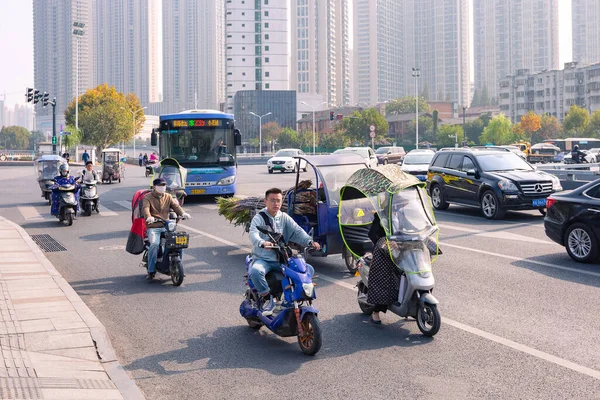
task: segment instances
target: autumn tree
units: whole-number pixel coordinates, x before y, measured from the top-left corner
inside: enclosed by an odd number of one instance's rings
[[[23,150],[29,147],[30,132],[26,128],[19,126],[4,126],[0,131],[0,146],[5,149],[12,150]]]
[[[386,105],[386,115],[398,114],[415,113],[416,111],[416,104],[414,96],[404,96],[406,97],[399,98],[389,102]],[[425,98],[419,95],[418,100],[418,108],[420,113],[430,112],[430,108]]]
[[[102,84],[95,88],[87,90],[84,94],[79,97],[79,128],[81,132],[81,143],[95,146],[102,149],[119,142],[133,140],[133,119],[131,111],[140,109],[139,99],[132,94],[126,96],[122,93],[116,91],[115,87]],[[65,118],[68,125],[75,125],[75,99],[73,99],[65,111]],[[135,126],[139,129],[143,125],[145,118],[142,111],[135,115]]]
[[[582,137],[586,129],[590,119],[588,111],[584,108],[576,105],[572,105],[569,110],[563,121],[563,127],[565,134],[569,137]]]
[[[262,125],[262,139],[263,143],[267,143],[273,141],[271,140],[276,140],[278,143],[279,136],[282,130],[281,126],[276,122],[272,121]]]
[[[440,127],[436,137],[435,143],[439,148],[446,147],[454,147],[456,143],[461,143],[464,138],[464,134],[462,126],[458,125],[444,125]],[[457,136],[457,138],[454,137]]]
[[[533,139],[533,135],[541,129],[541,120],[540,116],[536,114],[532,111],[530,111],[521,117],[520,124],[526,138],[529,141],[533,144],[532,137]]]
[[[370,141],[369,134],[370,125],[375,125],[376,140],[380,140],[387,134],[389,127],[387,120],[374,108],[370,108],[359,112],[358,111],[353,112],[348,118],[344,118],[338,126],[352,142],[367,143]]]
[[[480,138],[480,144],[486,144],[490,143],[496,145],[501,145],[510,144],[512,137],[512,125],[510,120],[503,114],[499,114],[493,118],[484,130]]]
[[[586,136],[591,137],[596,137],[596,138],[600,137],[600,110],[596,110],[591,116],[586,131]]]
[[[540,129],[537,133],[533,135],[532,142],[542,142],[549,139],[556,139],[560,137],[562,133],[562,127],[556,117],[547,115],[543,115],[540,120]]]

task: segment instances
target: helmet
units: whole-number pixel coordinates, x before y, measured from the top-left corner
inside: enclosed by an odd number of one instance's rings
[[[68,175],[69,171],[69,167],[68,164],[62,164],[59,169],[60,173],[61,176],[65,176]]]
[[[579,150],[579,148],[578,144],[575,144],[573,148],[573,150]]]

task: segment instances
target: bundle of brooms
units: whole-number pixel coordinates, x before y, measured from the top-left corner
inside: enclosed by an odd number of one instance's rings
[[[217,198],[218,213],[226,218],[228,221],[236,226],[242,225],[248,230],[252,219],[256,212],[264,208],[265,204],[263,197],[253,197],[241,199],[234,197],[232,198]],[[316,191],[299,191],[310,188],[312,184],[312,180],[304,180],[299,182],[293,214],[300,215],[316,214]],[[283,203],[281,208],[281,212],[288,213],[288,207],[287,194],[295,189],[292,187],[283,192]]]

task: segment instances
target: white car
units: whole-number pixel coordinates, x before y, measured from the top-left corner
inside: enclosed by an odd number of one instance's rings
[[[368,167],[372,168],[378,166],[378,161],[375,152],[372,148],[368,147],[345,147],[347,148],[337,150],[332,154],[357,154],[361,156],[365,161]]]
[[[300,156],[304,156],[305,154],[302,150],[298,149],[281,149],[271,158],[267,162],[268,173],[272,173],[275,171],[279,171],[284,172],[288,171],[293,172],[298,170],[298,163],[300,162],[299,168],[306,172],[307,170],[307,162],[304,160],[299,160],[293,157]]]
[[[427,177],[427,173],[429,165],[432,159],[435,154],[435,152],[431,150],[427,150],[415,149],[406,154],[401,164],[401,169],[405,172],[416,176],[420,181],[426,181]]]

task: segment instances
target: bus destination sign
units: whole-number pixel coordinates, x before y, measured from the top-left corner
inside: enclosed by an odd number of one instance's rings
[[[189,119],[184,120],[172,120],[172,127],[177,127],[179,128],[184,127],[188,127],[192,128],[197,127],[220,127],[223,121],[219,119]]]

